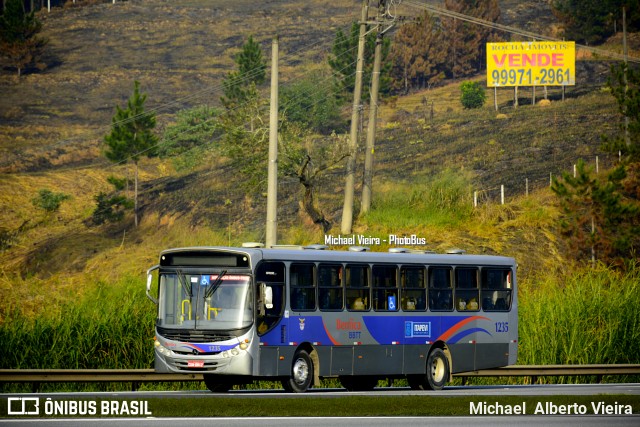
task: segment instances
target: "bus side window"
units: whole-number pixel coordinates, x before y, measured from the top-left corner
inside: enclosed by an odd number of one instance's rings
[[[429,309],[433,311],[451,311],[453,308],[453,299],[451,281],[451,268],[447,267],[431,267],[428,269],[429,285]]]
[[[290,294],[290,305],[292,310],[301,311],[311,311],[316,309],[316,298],[314,272],[315,268],[315,264],[301,264],[295,263],[290,266],[289,272]]]
[[[402,267],[400,271],[401,284],[402,290],[401,303],[403,311],[422,311],[426,310],[426,296],[425,273],[424,268],[418,267]]]
[[[483,268],[481,276],[482,288],[482,309],[485,311],[509,311],[511,306],[512,284],[512,273],[511,269],[503,268]]]
[[[369,265],[347,265],[345,278],[347,310],[364,311],[368,311],[370,308],[370,304],[369,269]]]
[[[342,265],[336,264],[318,264],[318,304],[320,309],[324,311],[337,311],[343,309],[343,298],[342,275],[343,268]]]
[[[372,269],[373,295],[373,306],[376,311],[398,311],[397,266],[374,265]]]
[[[456,284],[455,294],[456,298],[456,309],[459,311],[479,311],[478,268],[457,267],[455,270]]]

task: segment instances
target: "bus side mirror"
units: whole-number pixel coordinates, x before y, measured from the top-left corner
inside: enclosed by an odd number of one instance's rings
[[[267,309],[272,309],[273,307],[273,294],[272,289],[270,286],[266,286],[265,289],[265,305]]]
[[[273,308],[273,292],[271,287],[266,285],[266,283],[259,283],[259,314],[265,316],[265,309],[269,309]]]
[[[147,273],[146,296],[153,302],[157,305],[159,301],[150,294],[152,282],[153,282],[153,277],[152,272],[155,270],[159,268],[158,264],[148,270]]]

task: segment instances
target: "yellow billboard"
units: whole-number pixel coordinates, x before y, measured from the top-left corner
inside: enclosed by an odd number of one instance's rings
[[[575,42],[548,42],[517,42],[487,43],[486,49],[487,61],[487,87],[526,86],[560,86],[575,85]]]

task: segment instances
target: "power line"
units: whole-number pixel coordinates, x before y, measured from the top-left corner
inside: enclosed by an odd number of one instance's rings
[[[527,31],[518,28],[500,24],[457,12],[411,0],[406,0],[403,2],[410,6],[428,11],[434,14],[461,20],[482,26],[487,27],[508,33],[523,36],[535,40],[559,42],[563,42],[565,40]],[[576,44],[576,48],[578,48],[589,51],[597,55],[623,61],[625,59],[624,55],[607,50],[579,44]],[[627,57],[628,61],[640,64],[640,58]]]
[[[127,163],[132,157],[141,155],[157,148],[161,145],[172,142],[180,136],[193,131],[194,127],[192,127],[177,134],[171,139],[164,139],[153,146],[137,152],[128,158],[119,162],[112,163],[108,168]],[[153,111],[146,111],[136,116],[112,124],[112,126],[121,125],[152,113]],[[239,82],[248,82],[251,78],[256,76],[260,72],[260,68],[255,68],[245,75]],[[297,95],[297,97],[291,99],[281,107],[285,108],[292,105],[296,102],[304,97],[304,92]],[[231,114],[238,109],[242,108],[245,104],[240,104],[224,112],[228,115]],[[337,57],[352,54],[356,47],[353,47],[340,53]],[[203,126],[214,120],[216,118],[211,118],[195,126],[195,128]],[[307,92],[306,96],[318,93],[323,89],[318,85],[315,92]],[[355,61],[346,64],[342,69],[336,71],[341,72],[353,65]],[[303,51],[307,47],[303,47],[286,56],[291,56]],[[317,41],[307,46],[314,46],[321,42]],[[342,79],[346,79],[355,73],[343,76]],[[223,87],[222,83],[216,86],[218,90]],[[328,82],[333,76],[324,79],[324,82]],[[336,91],[330,93],[334,95],[338,92]],[[321,101],[318,100],[311,105]]]

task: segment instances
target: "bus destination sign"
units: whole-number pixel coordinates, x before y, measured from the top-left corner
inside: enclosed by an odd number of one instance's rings
[[[515,42],[487,43],[486,49],[487,59],[487,87],[539,86],[575,86],[575,42],[563,42]]]

